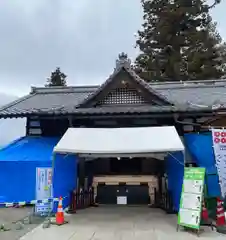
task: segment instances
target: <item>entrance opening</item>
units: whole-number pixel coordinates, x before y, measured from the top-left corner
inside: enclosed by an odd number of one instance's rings
[[[95,203],[106,204],[133,205],[139,205],[148,204],[153,205],[158,201],[157,197],[157,193],[161,193],[165,174],[164,158],[169,152],[184,151],[184,146],[175,128],[174,126],[169,127],[157,127],[135,128],[112,128],[108,129],[88,128],[69,128],[65,134],[54,149],[55,153],[77,154],[78,160],[78,182],[77,187],[83,190],[92,186],[94,190],[94,195]]]
[[[94,159],[91,161],[85,161],[85,174],[86,182],[87,186],[83,186],[86,188],[92,186],[97,190],[96,201],[100,204],[123,204],[132,205],[149,204],[154,202],[154,195],[155,189],[159,191],[161,183],[158,181],[164,174],[164,161],[159,160],[154,158],[135,158],[124,157],[120,158],[102,158]],[[119,197],[126,197],[123,203],[123,198]]]

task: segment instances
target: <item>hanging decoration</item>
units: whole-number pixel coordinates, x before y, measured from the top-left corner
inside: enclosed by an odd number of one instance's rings
[[[216,165],[219,177],[219,181],[222,197],[225,198],[226,194],[226,129],[212,129],[212,133],[213,147],[215,157]]]

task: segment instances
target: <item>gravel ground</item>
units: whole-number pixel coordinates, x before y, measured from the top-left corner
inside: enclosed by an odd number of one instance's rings
[[[4,232],[0,231],[0,240],[16,240],[21,239],[19,238],[25,235],[25,234],[33,229],[43,221],[43,219],[39,217],[31,217],[32,223],[33,224],[22,224],[22,229],[18,230],[17,231],[18,225],[18,221],[23,223],[23,219],[30,215],[32,213],[33,209],[30,207],[24,207],[22,208],[0,208],[0,225],[4,224],[6,228],[10,228],[10,231],[6,231]]]

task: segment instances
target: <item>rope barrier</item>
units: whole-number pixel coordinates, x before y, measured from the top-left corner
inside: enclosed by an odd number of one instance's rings
[[[10,207],[20,206],[31,205],[44,203],[48,203],[57,202],[59,201],[59,198],[47,198],[49,199],[37,200],[28,201],[14,202],[0,202],[0,207],[7,207],[5,208]],[[64,198],[66,198],[65,196]]]
[[[39,223],[43,222],[43,228],[47,228],[50,227],[51,221],[51,219],[53,215],[53,208],[49,209],[47,215],[42,215],[41,212],[37,214],[35,211],[35,205],[37,204],[46,203],[50,203],[59,202],[60,198],[47,198],[49,199],[37,200],[28,201],[12,202],[0,202],[0,208],[5,208],[16,207],[20,206],[33,205],[33,210],[25,217],[24,218],[14,222],[4,224],[0,224],[0,232],[9,231],[15,228],[17,230],[22,230],[26,224],[35,224],[36,221],[40,222]],[[62,200],[63,200],[69,197],[67,196],[62,198]]]

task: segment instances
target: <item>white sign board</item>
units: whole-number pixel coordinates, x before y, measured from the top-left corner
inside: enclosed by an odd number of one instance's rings
[[[36,168],[36,200],[44,200],[50,198],[52,198],[52,169],[50,168]],[[40,213],[44,214],[49,212],[52,208],[52,203],[37,203],[35,209],[36,213]]]
[[[221,190],[222,197],[224,198],[226,195],[226,130],[222,129],[212,129],[212,133],[213,147],[215,157],[216,165],[218,173],[219,178],[219,182]]]
[[[205,173],[205,169],[203,168],[185,168],[183,184],[180,204],[180,208],[178,216],[178,225],[196,229],[200,229],[200,220],[202,201],[203,196],[203,192]]]
[[[181,209],[180,212],[180,219],[181,223],[185,223],[189,226],[195,226],[194,228],[199,225],[200,219],[200,212],[198,211],[192,211],[188,209]]]
[[[201,193],[200,195],[187,193],[184,193],[182,197],[182,206],[180,206],[184,209],[190,209],[199,210],[200,212],[201,204]]]
[[[117,199],[117,204],[120,205],[127,205],[127,197],[125,196],[118,196]]]

